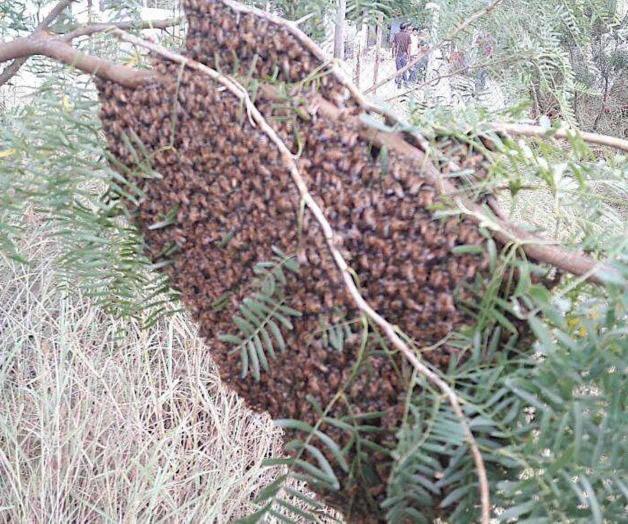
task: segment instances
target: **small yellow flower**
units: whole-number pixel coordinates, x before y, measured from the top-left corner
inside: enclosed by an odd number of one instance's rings
[[[10,156],[12,155],[17,151],[13,148],[2,151],[0,151],[0,158],[5,158]]]
[[[62,105],[63,109],[67,112],[70,112],[73,108],[74,107],[67,95],[64,95],[62,101]]]

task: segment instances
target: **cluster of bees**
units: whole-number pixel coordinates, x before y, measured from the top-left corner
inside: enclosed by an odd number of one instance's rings
[[[161,177],[134,179],[145,194],[137,205],[128,203],[142,228],[150,255],[157,261],[166,253],[173,253],[164,269],[198,324],[224,380],[255,410],[269,412],[273,418],[293,418],[315,426],[320,417],[314,406],[327,406],[340,389],[344,388],[343,402],[336,402],[327,416],[337,418],[380,412],[379,432],[363,436],[386,448],[395,448],[395,434],[403,415],[409,372],[399,355],[386,350],[373,336],[364,357],[358,358],[361,348],[358,329],[340,351],[323,342],[320,325],[356,320],[360,317],[342,282],[317,222],[309,212],[301,213],[299,194],[275,147],[258,127],[252,126],[240,101],[204,75],[158,58],[154,64],[163,79],[133,90],[99,80],[102,124],[117,167],[126,177],[146,161]],[[439,202],[434,188],[410,161],[390,153],[384,163],[375,148],[361,137],[353,124],[314,115],[302,122],[289,106],[259,96],[255,104],[291,149],[300,149],[299,166],[306,183],[339,236],[341,250],[356,273],[363,296],[379,312],[415,340],[418,347],[429,347],[471,321],[457,303],[467,292],[462,284],[488,273],[488,257],[478,253],[453,254],[451,250],[460,245],[481,245],[484,239],[473,222],[456,217],[435,221],[431,207]],[[216,1],[188,0],[184,2],[189,24],[186,55],[204,63],[264,81],[268,76],[288,83],[301,80],[321,65],[287,30],[254,16],[237,14]],[[242,379],[240,357],[217,334],[234,332],[233,318],[243,300],[254,290],[255,265],[273,257],[273,247],[297,257],[301,268],[298,276],[289,276],[284,291],[287,304],[303,315],[293,320],[294,330],[283,330],[286,348],[256,382],[250,374]],[[377,452],[370,454],[369,475],[349,475],[338,469],[341,492],[322,495],[357,522],[378,521],[378,505],[385,497],[391,456]],[[317,87],[331,100],[358,115],[358,107],[334,78],[324,75]],[[456,350],[445,343],[423,356],[434,364],[445,367]],[[320,428],[343,447],[350,440],[348,432],[325,423]]]

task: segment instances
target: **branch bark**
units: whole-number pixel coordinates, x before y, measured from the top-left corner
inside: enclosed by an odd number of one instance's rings
[[[74,0],[62,0],[57,3],[46,17],[38,25],[33,33],[43,32]],[[9,80],[15,76],[27,60],[28,56],[18,58],[15,60],[0,73],[0,86],[6,84]]]
[[[75,49],[60,37],[56,37],[44,32],[38,32],[28,37],[17,39],[0,46],[0,63],[6,61],[14,59],[26,59],[31,56],[38,55],[45,56],[74,67],[84,72],[101,77],[131,88],[137,87],[145,82],[156,78],[156,74],[148,70],[140,70],[117,64],[101,58],[85,54]]]
[[[30,36],[17,39],[8,43],[0,44],[0,63],[13,59],[15,60],[0,73],[0,87],[14,77],[30,56],[37,55],[44,55],[86,72],[120,83],[128,87],[137,87],[148,78],[146,74],[138,72],[132,73],[132,69],[117,65],[99,58],[83,54],[67,45],[75,39],[84,36],[91,36],[98,33],[111,31],[116,28],[125,30],[138,29],[164,29],[175,26],[181,22],[181,18],[144,21],[139,23],[130,21],[80,26],[67,33],[57,33],[53,35],[44,31],[48,26],[73,0],[65,0],[57,5]]]
[[[494,0],[490,5],[476,12],[457,26],[437,45],[431,47],[423,52],[418,54],[414,59],[409,61],[408,64],[380,82],[373,85],[366,90],[364,94],[368,94],[398,77],[415,66],[423,58],[431,55],[435,50],[440,48],[446,42],[453,39],[456,35],[471,25],[480,18],[488,14],[492,11],[497,8],[499,4],[503,2],[503,0]]]

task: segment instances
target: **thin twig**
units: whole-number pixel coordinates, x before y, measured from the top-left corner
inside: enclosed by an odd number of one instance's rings
[[[567,139],[579,136],[582,140],[589,143],[611,147],[628,152],[628,140],[623,139],[616,137],[587,132],[584,132],[572,129],[555,129],[526,124],[495,123],[490,126],[495,131],[507,134],[544,138],[556,138]]]
[[[129,21],[106,23],[92,24],[83,26],[79,26],[66,33],[59,33],[58,37],[67,42],[71,41],[79,37],[86,36],[90,36],[97,33],[110,31],[114,28],[122,29],[126,31],[130,30],[155,29],[164,29],[175,26],[181,23],[182,19],[178,17],[168,19],[141,21],[142,22]]]
[[[312,196],[300,173],[294,156],[272,127],[267,122],[250,98],[245,88],[232,79],[204,65],[152,43],[144,41],[121,30],[117,29],[112,32],[123,40],[152,51],[172,61],[203,73],[224,86],[235,96],[246,105],[248,111],[259,127],[269,138],[280,151],[283,162],[288,169],[304,203],[310,210],[321,227],[329,250],[341,274],[348,292],[358,308],[380,327],[387,337],[412,365],[420,373],[441,390],[448,399],[463,429],[465,439],[471,450],[477,471],[480,488],[483,524],[488,524],[490,519],[490,501],[489,486],[484,462],[477,443],[469,427],[458,397],[454,390],[436,373],[419,360],[416,355],[397,333],[394,327],[370,306],[362,296],[353,279],[353,272],[338,249],[338,238],[317,202]]]
[[[479,19],[493,11],[504,0],[495,0],[490,4],[467,18],[446,35],[444,39],[438,44],[427,49],[418,55],[405,66],[398,70],[393,74],[379,82],[373,85],[364,92],[368,94],[398,77],[416,65],[422,59],[431,55],[436,50],[442,47],[446,42],[451,40],[459,33],[467,28]]]

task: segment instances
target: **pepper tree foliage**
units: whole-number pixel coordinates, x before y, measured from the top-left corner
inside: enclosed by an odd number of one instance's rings
[[[610,260],[618,270],[601,288],[568,276],[552,291],[534,281],[533,275],[548,272],[527,260],[518,244],[509,244],[499,252],[489,236],[493,223],[485,222],[493,279],[479,284],[483,290],[475,303],[466,305],[476,325],[450,336],[448,343],[457,345],[466,359],[453,361],[443,375],[463,399],[463,406],[487,466],[494,513],[500,521],[545,522],[619,522],[628,502],[626,423],[626,392],[628,240],[625,234],[627,162],[624,155],[590,150],[580,139],[571,138],[567,147],[551,140],[507,140],[489,131],[486,122],[522,116],[520,106],[498,115],[474,107],[459,113],[443,108],[413,113],[411,124],[431,139],[450,137],[472,143],[493,161],[487,179],[466,185],[471,195],[490,189],[503,195],[503,204],[526,219],[570,246]],[[143,254],[143,240],[127,215],[123,200],[142,198],[132,179],[122,178],[109,164],[97,116],[98,106],[92,83],[64,68],[41,59],[30,66],[44,82],[14,106],[4,110],[0,135],[0,253],[26,262],[17,242],[29,208],[49,222],[50,232],[60,237],[64,252],[57,262],[61,285],[79,285],[106,308],[122,317],[133,316],[149,321],[177,307],[175,294]],[[478,512],[477,479],[474,464],[458,422],[445,398],[419,375],[413,376],[396,448],[387,451],[394,462],[384,506],[389,522],[429,522],[447,513],[449,522],[475,522]],[[271,513],[287,520],[316,517],[319,504],[286,485],[288,477],[308,478],[303,464],[291,459],[271,459],[268,466],[289,466],[258,498],[259,511],[249,519],[254,522]],[[3,37],[30,29],[35,21],[22,19],[4,2],[0,22]],[[135,61],[133,53],[121,53],[107,38],[84,44],[92,51],[119,61]],[[298,448],[322,457],[316,446],[327,445],[341,465],[346,450],[336,449],[310,426],[311,437]],[[451,14],[441,2],[440,30],[458,20],[457,8],[477,8],[478,2],[451,2]],[[535,339],[516,344],[515,319],[529,325]],[[529,212],[540,202],[554,219],[545,222]],[[434,211],[437,219],[462,210],[443,207]],[[487,150],[478,133],[491,137],[495,149]],[[299,421],[280,421],[283,426],[304,430]],[[342,330],[335,330],[334,345],[342,349]],[[148,166],[135,176],[158,177]],[[575,1],[562,3],[568,8],[585,5]],[[539,24],[548,27],[556,22],[540,18]],[[365,321],[361,321],[363,336],[370,336]],[[580,31],[585,42],[588,37],[586,24]],[[300,506],[294,506],[287,496],[297,497]],[[457,176],[468,181],[470,173],[459,172]],[[325,419],[326,407],[321,405],[321,421]]]

